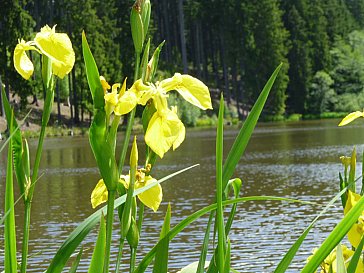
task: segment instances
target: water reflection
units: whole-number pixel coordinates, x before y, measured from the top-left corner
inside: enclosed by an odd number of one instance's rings
[[[259,125],[249,145],[246,153],[236,170],[235,175],[243,179],[243,195],[273,195],[290,197],[323,203],[327,202],[338,190],[338,172],[342,169],[338,157],[351,154],[352,146],[356,145],[359,155],[363,150],[362,139],[364,128],[358,125],[339,129],[336,121],[318,121]],[[58,247],[72,230],[86,217],[93,212],[90,203],[90,193],[100,177],[86,137],[48,139],[45,143],[44,154],[40,171],[43,175],[37,184],[34,198],[30,242],[30,254],[37,254],[29,260],[29,272],[39,272],[46,267]],[[292,244],[321,208],[317,206],[267,201],[265,202],[250,202],[239,205],[239,212],[231,233],[233,265],[237,270],[241,269],[245,272],[271,272]],[[186,141],[175,152],[167,153],[154,170],[155,176],[158,178],[196,163],[201,165],[163,184],[164,196],[161,210],[156,213],[147,212],[142,232],[147,240],[143,242],[140,251],[145,254],[157,240],[167,203],[172,205],[172,226],[194,211],[212,202],[214,198],[214,164],[215,130],[189,130]],[[170,254],[171,258],[170,272],[174,272],[178,269],[197,259],[208,218],[204,217],[187,228],[172,241]],[[340,204],[338,202],[309,235],[288,272],[297,272],[308,256],[312,248],[319,245],[341,216]],[[84,245],[86,254],[79,271],[86,272],[96,233],[94,231],[86,240]],[[1,155],[1,166],[0,200],[4,199],[4,177],[6,154],[4,151]],[[225,154],[231,146],[238,131],[229,129],[225,135]],[[17,226],[22,227],[22,214],[16,216]],[[36,143],[31,139],[30,144],[33,156]],[[3,233],[0,233],[0,249],[3,249]],[[17,213],[22,212],[22,204],[17,204]],[[21,239],[21,229],[19,228],[17,237]],[[1,201],[0,210],[3,214],[3,201]],[[117,231],[113,239],[118,240]],[[0,270],[4,266],[0,262]]]

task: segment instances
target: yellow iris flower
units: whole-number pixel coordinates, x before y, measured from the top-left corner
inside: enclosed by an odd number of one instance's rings
[[[336,247],[324,260],[321,264],[321,269],[320,273],[326,273],[330,272],[330,267],[332,267],[332,273],[336,273],[337,271],[337,260]],[[349,265],[352,255],[353,257],[354,251],[350,249],[346,246],[345,245],[341,245],[341,247],[346,267]],[[363,263],[362,258],[360,258],[355,273],[362,273],[363,271]],[[314,248],[313,253],[314,253],[318,250]],[[309,261],[313,255],[306,260]]]
[[[42,28],[40,32],[36,34],[34,41],[25,42],[24,40],[20,40],[16,47],[15,47],[13,59],[15,68],[20,75],[27,80],[33,73],[34,67],[31,61],[25,52],[29,50],[34,50],[41,54],[46,55],[51,60],[52,66],[52,73],[62,79],[67,74],[72,70],[75,60],[75,54],[72,47],[72,44],[67,34],[63,33],[55,33],[55,25],[52,29],[47,25]]]
[[[356,112],[353,112],[349,114],[344,118],[343,119],[339,124],[338,126],[342,126],[346,125],[350,123],[356,119],[360,117],[364,117],[364,110],[363,112],[359,111],[354,111]]]
[[[351,228],[348,233],[348,238],[353,247],[357,248],[359,244],[364,233],[364,211],[363,211],[361,216],[359,217],[357,221]],[[362,196],[349,190],[348,192],[347,201],[344,210],[344,215],[345,215],[349,212],[352,207],[354,207],[361,197]]]
[[[124,115],[130,112],[137,104],[138,99],[136,93],[131,89],[126,91],[126,78],[119,92],[117,91],[120,87],[120,83],[113,84],[110,92],[105,91],[111,87],[101,75],[100,80],[104,90],[105,94],[104,98],[105,100],[105,110],[107,115],[109,116],[113,113],[118,116]]]
[[[161,185],[157,183],[157,185],[137,195],[140,201],[146,206],[150,208],[155,212],[157,211],[159,207],[162,200],[162,195],[163,197]],[[94,208],[103,203],[107,201],[108,197],[108,192],[105,184],[104,183],[103,179],[100,179],[93,191],[91,195],[91,203],[93,208]],[[148,185],[156,181],[157,180],[150,176],[146,176],[144,172],[140,170],[138,170],[136,177],[135,185],[135,189],[138,189]],[[129,188],[130,179],[130,175],[121,175],[119,182],[123,184],[125,188]]]
[[[138,103],[144,105],[150,100],[152,100],[156,109],[156,111],[150,119],[145,135],[145,142],[156,154],[162,158],[167,151],[171,148],[176,149],[183,141],[185,137],[185,128],[178,116],[176,107],[169,108],[167,102],[168,92],[175,89],[185,100],[203,110],[212,109],[210,94],[207,86],[199,80],[189,75],[183,75],[176,73],[173,77],[164,80],[160,82],[143,84],[142,80],[136,81],[131,89],[135,89],[138,96]]]

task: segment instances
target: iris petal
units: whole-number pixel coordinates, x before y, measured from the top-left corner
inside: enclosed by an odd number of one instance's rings
[[[13,60],[14,62],[14,66],[17,71],[24,79],[28,80],[34,72],[34,68],[33,64],[29,58],[26,53],[27,50],[36,50],[35,48],[28,43],[27,43],[23,40],[21,40],[16,46],[14,52]]]
[[[42,31],[36,34],[34,41],[41,52],[52,60],[52,68],[53,74],[57,75],[61,79],[72,70],[75,60],[75,55],[72,46],[72,44],[67,34],[63,33],[55,33],[55,27],[51,28],[47,25],[40,30]]]
[[[167,151],[171,148],[174,143],[178,140],[177,147],[181,143],[182,135],[180,131],[182,127],[184,128],[183,124],[178,117],[177,114],[170,110],[161,116],[158,112],[154,113],[149,123],[145,136],[145,142],[158,156],[162,158]],[[184,133],[183,136],[184,139]]]
[[[342,126],[346,125],[350,123],[356,119],[360,117],[364,117],[364,113],[359,111],[355,111],[357,112],[353,112],[349,114],[344,118],[343,119],[339,124],[338,126]]]
[[[103,179],[100,179],[92,192],[91,197],[91,203],[93,208],[94,208],[108,200],[108,192],[105,184],[104,183]]]

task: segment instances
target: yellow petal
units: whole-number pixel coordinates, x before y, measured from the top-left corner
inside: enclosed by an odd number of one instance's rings
[[[207,86],[201,81],[189,75],[181,75],[181,82],[177,85],[172,88],[177,91],[185,100],[194,105],[204,110],[208,109],[212,109],[211,99],[209,90]],[[162,81],[160,85],[165,86],[165,81]],[[173,89],[166,89],[167,92]],[[171,83],[169,87],[172,87]]]
[[[104,91],[104,94],[106,94],[107,90],[109,90],[111,87],[103,76],[100,76],[100,79],[102,87]]]
[[[186,132],[184,124],[181,121],[180,125],[179,132],[177,139],[174,141],[173,146],[173,150],[174,150],[179,147],[182,142],[184,141]],[[176,113],[177,115],[177,107],[172,107],[172,111]]]
[[[150,208],[155,212],[157,211],[159,207],[162,200],[162,189],[160,185],[160,184],[157,185],[149,189],[138,195],[139,200],[145,205]],[[155,179],[150,176],[146,176],[144,180],[144,183],[137,182],[135,186],[136,189],[141,188],[150,184],[156,181],[156,179]]]
[[[343,126],[348,124],[354,120],[360,117],[364,117],[364,113],[359,111],[355,111],[357,112],[353,112],[349,114],[344,118],[343,119],[339,124],[338,126]]]
[[[162,115],[158,112],[154,113],[149,123],[145,136],[145,142],[156,154],[162,158],[164,155],[172,146],[180,136],[181,125],[182,123],[174,112],[169,110],[169,111]]]
[[[67,34],[63,33],[55,33],[55,27],[51,28],[47,25],[40,30],[42,31],[36,34],[34,41],[42,53],[48,57],[52,60],[52,68],[53,74],[57,75],[61,79],[72,70],[75,60],[75,55],[72,46],[72,44]]]
[[[108,200],[108,192],[105,184],[104,183],[103,179],[100,179],[99,181],[92,192],[91,197],[91,203],[93,208],[94,208]]]
[[[27,55],[25,51],[30,50],[35,50],[35,48],[28,43],[30,42],[26,43],[23,39],[22,41],[21,39],[15,48],[14,53],[13,59],[14,63],[14,66],[17,71],[24,79],[28,80],[33,73],[34,69],[34,68],[33,64]]]
[[[153,86],[147,85],[144,84],[141,79],[140,79],[136,81],[130,89],[129,91],[131,91],[135,93],[137,98],[138,98],[138,104],[145,105],[153,96],[156,92],[156,90]]]
[[[363,234],[360,232],[359,231],[359,224],[354,224],[351,228],[348,233],[348,238],[353,247],[357,247],[359,245],[361,238]],[[359,194],[353,193],[353,192],[349,190],[348,192],[347,201],[344,210],[344,215],[346,215],[350,210],[350,209],[354,207],[361,197]]]
[[[120,97],[116,106],[114,110],[115,114],[121,116],[119,115],[124,115],[128,113],[132,110],[134,109],[134,108],[137,104],[137,98],[134,92],[128,91],[127,91]]]

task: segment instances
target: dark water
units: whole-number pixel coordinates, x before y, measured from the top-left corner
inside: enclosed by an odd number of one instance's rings
[[[242,196],[269,195],[288,197],[317,202],[323,205],[315,206],[273,201],[241,203],[230,235],[232,246],[232,261],[235,269],[241,272],[272,272],[285,253],[323,206],[327,202],[338,192],[338,173],[342,168],[338,156],[351,154],[352,146],[356,145],[359,155],[363,149],[364,126],[358,121],[351,127],[337,128],[337,120],[289,123],[265,124],[259,126],[256,130],[245,154],[236,170],[236,176],[244,180],[242,191]],[[82,137],[46,139],[40,172],[42,176],[37,184],[34,198],[30,236],[30,247],[29,272],[41,272],[46,268],[57,249],[71,231],[85,218],[93,212],[90,202],[90,194],[99,177],[87,138]],[[172,225],[204,206],[213,202],[215,166],[214,150],[215,142],[215,130],[188,130],[185,142],[176,151],[167,153],[154,170],[154,177],[158,178],[199,162],[200,166],[168,181],[162,185],[164,193],[162,205],[158,213],[146,212],[139,258],[150,249],[157,240],[167,203],[170,202],[172,207]],[[175,272],[182,267],[197,260],[208,218],[204,217],[194,223],[177,236],[171,243],[169,272]],[[288,272],[298,272],[305,262],[313,247],[317,247],[342,216],[340,205],[338,202],[317,225],[307,238]],[[80,267],[80,272],[86,272],[96,235],[96,230],[84,242],[85,256]],[[1,154],[0,213],[4,214],[4,174],[6,158],[6,151]],[[237,133],[236,129],[227,129],[225,136],[225,152],[229,149]],[[21,237],[22,215],[22,206],[21,201],[16,208],[19,241]],[[0,273],[3,267],[3,226],[0,230]],[[111,251],[116,252],[118,233],[114,233],[115,246]],[[36,143],[31,139],[30,145],[34,156]],[[144,151],[141,145],[139,150]]]

